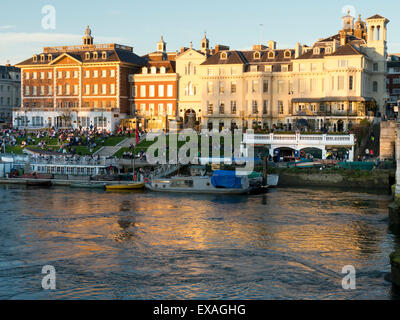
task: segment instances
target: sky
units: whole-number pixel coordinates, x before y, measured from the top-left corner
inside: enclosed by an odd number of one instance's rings
[[[242,50],[251,48],[253,44],[266,43],[270,40],[277,41],[277,49],[294,48],[296,43],[311,45],[320,38],[325,38],[337,33],[341,26],[341,18],[349,8],[357,18],[360,13],[364,19],[378,13],[390,20],[388,27],[388,48],[390,53],[400,53],[400,1],[396,0],[332,0],[328,1],[306,0],[301,1],[289,0],[278,1],[262,0],[202,0],[198,1],[186,0],[153,0],[149,1],[137,0],[33,0],[0,0],[0,65],[7,63],[15,64],[41,52],[43,47],[61,45],[78,45],[82,43],[82,38],[86,24],[91,27],[95,43],[116,43],[133,46],[135,54],[142,55],[156,50],[156,44],[162,35],[167,43],[167,51],[175,51],[184,46],[189,47],[192,40],[194,48],[200,48],[200,41],[206,31],[212,47],[218,44],[228,45],[232,49]],[[55,29],[49,28],[50,20],[46,19],[48,13],[42,13],[43,7],[50,4],[55,10]]]

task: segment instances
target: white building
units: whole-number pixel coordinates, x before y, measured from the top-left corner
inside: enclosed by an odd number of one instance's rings
[[[20,69],[9,65],[0,66],[0,122],[12,124],[12,115],[13,109],[19,108],[21,104],[21,95],[20,90],[21,84],[20,73]]]

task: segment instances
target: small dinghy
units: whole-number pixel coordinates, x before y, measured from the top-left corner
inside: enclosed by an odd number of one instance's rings
[[[139,183],[140,182],[136,183],[122,184],[106,185],[106,190],[109,191],[129,190],[142,189],[143,189],[145,185],[144,183]]]

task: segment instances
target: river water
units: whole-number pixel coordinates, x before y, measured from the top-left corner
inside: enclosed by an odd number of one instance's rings
[[[387,207],[391,199],[388,195],[328,189],[283,188],[272,190],[266,195],[246,196],[174,195],[145,192],[111,193],[100,191],[63,188],[35,189],[16,186],[0,186],[0,299],[398,299],[399,295],[385,279],[390,272],[389,254],[400,245],[400,238],[388,230]],[[42,268],[47,264],[56,268],[56,291],[42,290]],[[352,265],[356,270],[356,290],[347,291],[342,288],[342,267]]]

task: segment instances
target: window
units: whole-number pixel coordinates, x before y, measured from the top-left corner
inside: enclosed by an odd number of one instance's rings
[[[327,47],[326,50],[326,52],[327,54],[331,54],[331,47]]]
[[[254,54],[254,58],[255,60],[259,60],[261,57],[261,56],[260,52],[256,51]]]
[[[212,115],[213,113],[213,104],[210,104],[208,101],[207,103],[207,111],[208,115]]]
[[[349,76],[349,89],[351,92],[354,88],[354,82],[353,78],[354,80],[353,76]]]
[[[173,85],[168,85],[167,88],[167,95],[168,97],[172,97],[173,95]]]
[[[154,67],[151,67],[150,71],[151,69],[151,74],[156,74],[157,72],[157,68],[153,66]]]
[[[48,86],[47,91],[48,95],[52,95],[52,86]]]
[[[305,79],[299,79],[299,91],[300,93],[304,93],[306,90],[306,83]]]
[[[236,115],[236,101],[231,101],[231,113],[232,115]]]
[[[231,70],[231,75],[236,75],[237,73],[237,68],[236,67],[232,67]]]
[[[219,94],[224,94],[225,90],[224,89],[224,84],[221,80],[219,83]]]
[[[94,70],[93,72],[93,76],[94,78],[98,78],[98,70]]]
[[[25,79],[28,80],[30,79],[30,74],[31,73],[27,72],[25,74]]]
[[[78,85],[74,85],[73,89],[73,93],[74,95],[78,95],[79,93],[79,86]]]
[[[346,68],[347,66],[348,61],[346,60],[338,60],[338,67],[341,68]]]
[[[219,109],[219,113],[220,115],[224,115],[225,113],[225,106],[224,102],[220,102]]]
[[[258,72],[258,66],[250,66],[250,71],[253,72]]]
[[[268,59],[274,59],[275,57],[275,53],[272,51],[271,50],[268,54]]]
[[[317,71],[318,67],[316,63],[312,63],[311,66],[311,71]]]
[[[30,87],[29,86],[25,86],[25,95],[29,95],[30,93]]]
[[[110,87],[110,93],[111,95],[115,95],[115,84],[111,84]]]
[[[132,97],[136,97],[137,87],[136,86],[132,86],[131,91],[132,89]]]
[[[208,68],[207,70],[207,74],[208,76],[212,76],[213,74],[213,69],[212,68]]]
[[[66,71],[65,74],[65,78],[69,79],[70,77],[70,71]]]
[[[226,52],[222,52],[220,56],[221,60],[226,60],[227,58],[227,53]]]
[[[158,104],[158,115],[163,115],[164,113],[164,105],[162,104]]]
[[[252,113],[254,114],[258,114],[258,104],[256,100],[253,100],[252,103]]]
[[[37,95],[37,87],[35,86],[32,87],[33,91],[32,89],[32,95]]]
[[[213,82],[208,82],[207,85],[207,93],[209,94],[213,94]]]
[[[373,83],[373,92],[378,92],[378,83],[379,82],[375,81]]]
[[[106,84],[102,84],[102,93],[103,95],[107,94],[107,85]]]
[[[115,77],[115,70],[113,69],[114,70],[110,70],[110,77]]]
[[[90,78],[90,72],[91,71],[87,70],[85,72],[85,78]]]
[[[236,93],[236,82],[234,81],[232,82],[231,83],[231,93]]]
[[[264,115],[268,114],[268,100],[264,100],[263,103],[263,113]]]
[[[378,72],[379,71],[379,67],[378,63],[374,63],[373,66],[373,70],[374,72]]]
[[[287,50],[288,51],[285,51],[284,57],[287,58],[291,58],[291,52]]]
[[[70,95],[70,85],[68,84],[67,83],[65,87],[66,93],[66,95]]]
[[[300,72],[304,72],[306,70],[305,66],[306,65],[302,63],[300,64],[299,65],[299,70]]]
[[[269,82],[265,80],[263,82],[263,93],[267,93],[269,89]]]
[[[45,73],[44,72],[40,72],[40,79],[44,79],[45,77]]]
[[[90,94],[90,85],[85,85],[85,94],[88,95]]]
[[[102,70],[101,73],[102,78],[106,78],[107,76],[107,70]]]
[[[288,72],[288,65],[282,65],[281,68],[281,72]]]
[[[149,88],[149,97],[154,97],[155,95],[155,87],[154,85],[150,85]]]
[[[160,97],[164,97],[164,85],[159,85],[158,88],[158,96]]]
[[[163,74],[167,73],[166,72],[166,67],[162,66],[160,69],[160,73]]]
[[[32,79],[37,79],[37,72],[33,72],[32,77]]]
[[[98,84],[94,84],[96,85],[93,85],[93,94],[97,95],[98,93]]]
[[[141,85],[140,88],[140,96],[142,97],[146,97],[146,87],[145,85]]]
[[[78,78],[78,71],[73,71],[73,76],[74,78]]]
[[[258,92],[258,80],[252,80],[252,93],[254,93]]]
[[[40,95],[44,95],[44,86],[40,86]]]
[[[57,88],[57,93],[58,95],[62,95],[63,91],[62,93],[62,85],[58,85]]]
[[[90,60],[90,53],[88,52],[85,53],[85,58],[86,60]]]
[[[278,101],[278,110],[279,114],[284,114],[284,106],[282,101]]]

